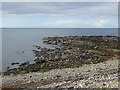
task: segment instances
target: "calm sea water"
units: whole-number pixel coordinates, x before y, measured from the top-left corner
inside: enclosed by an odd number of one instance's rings
[[[32,28],[32,29],[28,28],[22,29],[24,28],[11,28],[5,29],[6,28],[2,29],[2,50],[3,48],[2,53],[2,65],[3,71],[5,70],[7,66],[14,67],[10,64],[13,62],[19,62],[21,63],[26,61],[30,61],[31,63],[35,62],[33,61],[34,59],[34,55],[32,51],[34,49],[33,45],[39,45],[43,47],[48,47],[48,46],[43,44],[42,38],[45,37],[52,36],[50,37],[55,36],[62,36],[79,35],[118,35],[118,29],[102,28],[103,29],[97,28],[88,28],[72,29],[61,29],[63,28],[59,29],[36,29]]]

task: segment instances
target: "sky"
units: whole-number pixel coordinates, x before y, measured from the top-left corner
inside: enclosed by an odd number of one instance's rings
[[[118,26],[118,3],[116,2],[3,2],[2,7],[2,11],[1,10],[0,13],[2,12],[2,22],[2,26],[6,28],[117,28]]]

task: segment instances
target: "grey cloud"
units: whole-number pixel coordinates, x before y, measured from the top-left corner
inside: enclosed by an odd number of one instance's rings
[[[44,3],[40,2],[36,3],[38,2],[30,2],[32,3],[24,2],[20,2],[16,3],[10,2],[5,2],[7,3],[4,2],[2,6],[3,13],[6,14],[11,15],[9,14],[14,14],[18,15],[25,14],[25,15],[29,14],[33,15],[36,14],[34,15],[41,14],[47,16],[53,15],[54,14],[60,16],[58,15],[63,16],[115,16],[116,18],[117,14],[117,3],[113,3],[113,2],[110,3],[106,2],[108,3],[102,2],[103,3],[97,2],[84,2],[86,3],[80,2],[74,2],[68,3],[62,2],[64,3],[59,2],[53,3],[54,2],[48,3],[49,2]]]

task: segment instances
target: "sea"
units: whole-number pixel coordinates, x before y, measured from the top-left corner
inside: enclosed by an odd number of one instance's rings
[[[32,46],[34,45],[38,45],[42,47],[51,48],[53,47],[51,45],[47,45],[43,44],[43,40],[41,40],[45,37],[63,36],[76,36],[74,35],[83,36],[87,36],[96,35],[94,36],[100,35],[104,36],[107,35],[118,36],[118,29],[116,28],[2,28],[2,71],[5,71],[8,66],[11,68],[14,68],[18,66],[18,65],[13,66],[13,65],[10,64],[14,62],[19,62],[21,65],[21,63],[29,61],[30,63],[34,63],[34,59],[35,57],[33,53],[33,50],[36,48]]]

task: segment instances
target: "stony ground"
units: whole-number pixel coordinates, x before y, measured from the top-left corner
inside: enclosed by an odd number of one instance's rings
[[[107,61],[103,63],[93,64],[85,65],[81,67],[77,68],[72,68],[60,69],[52,70],[48,72],[40,73],[36,72],[25,74],[20,74],[15,76],[13,75],[7,76],[3,76],[2,81],[3,84],[3,88],[118,88],[118,71],[119,73],[118,64],[118,58],[112,58],[112,59]]]

